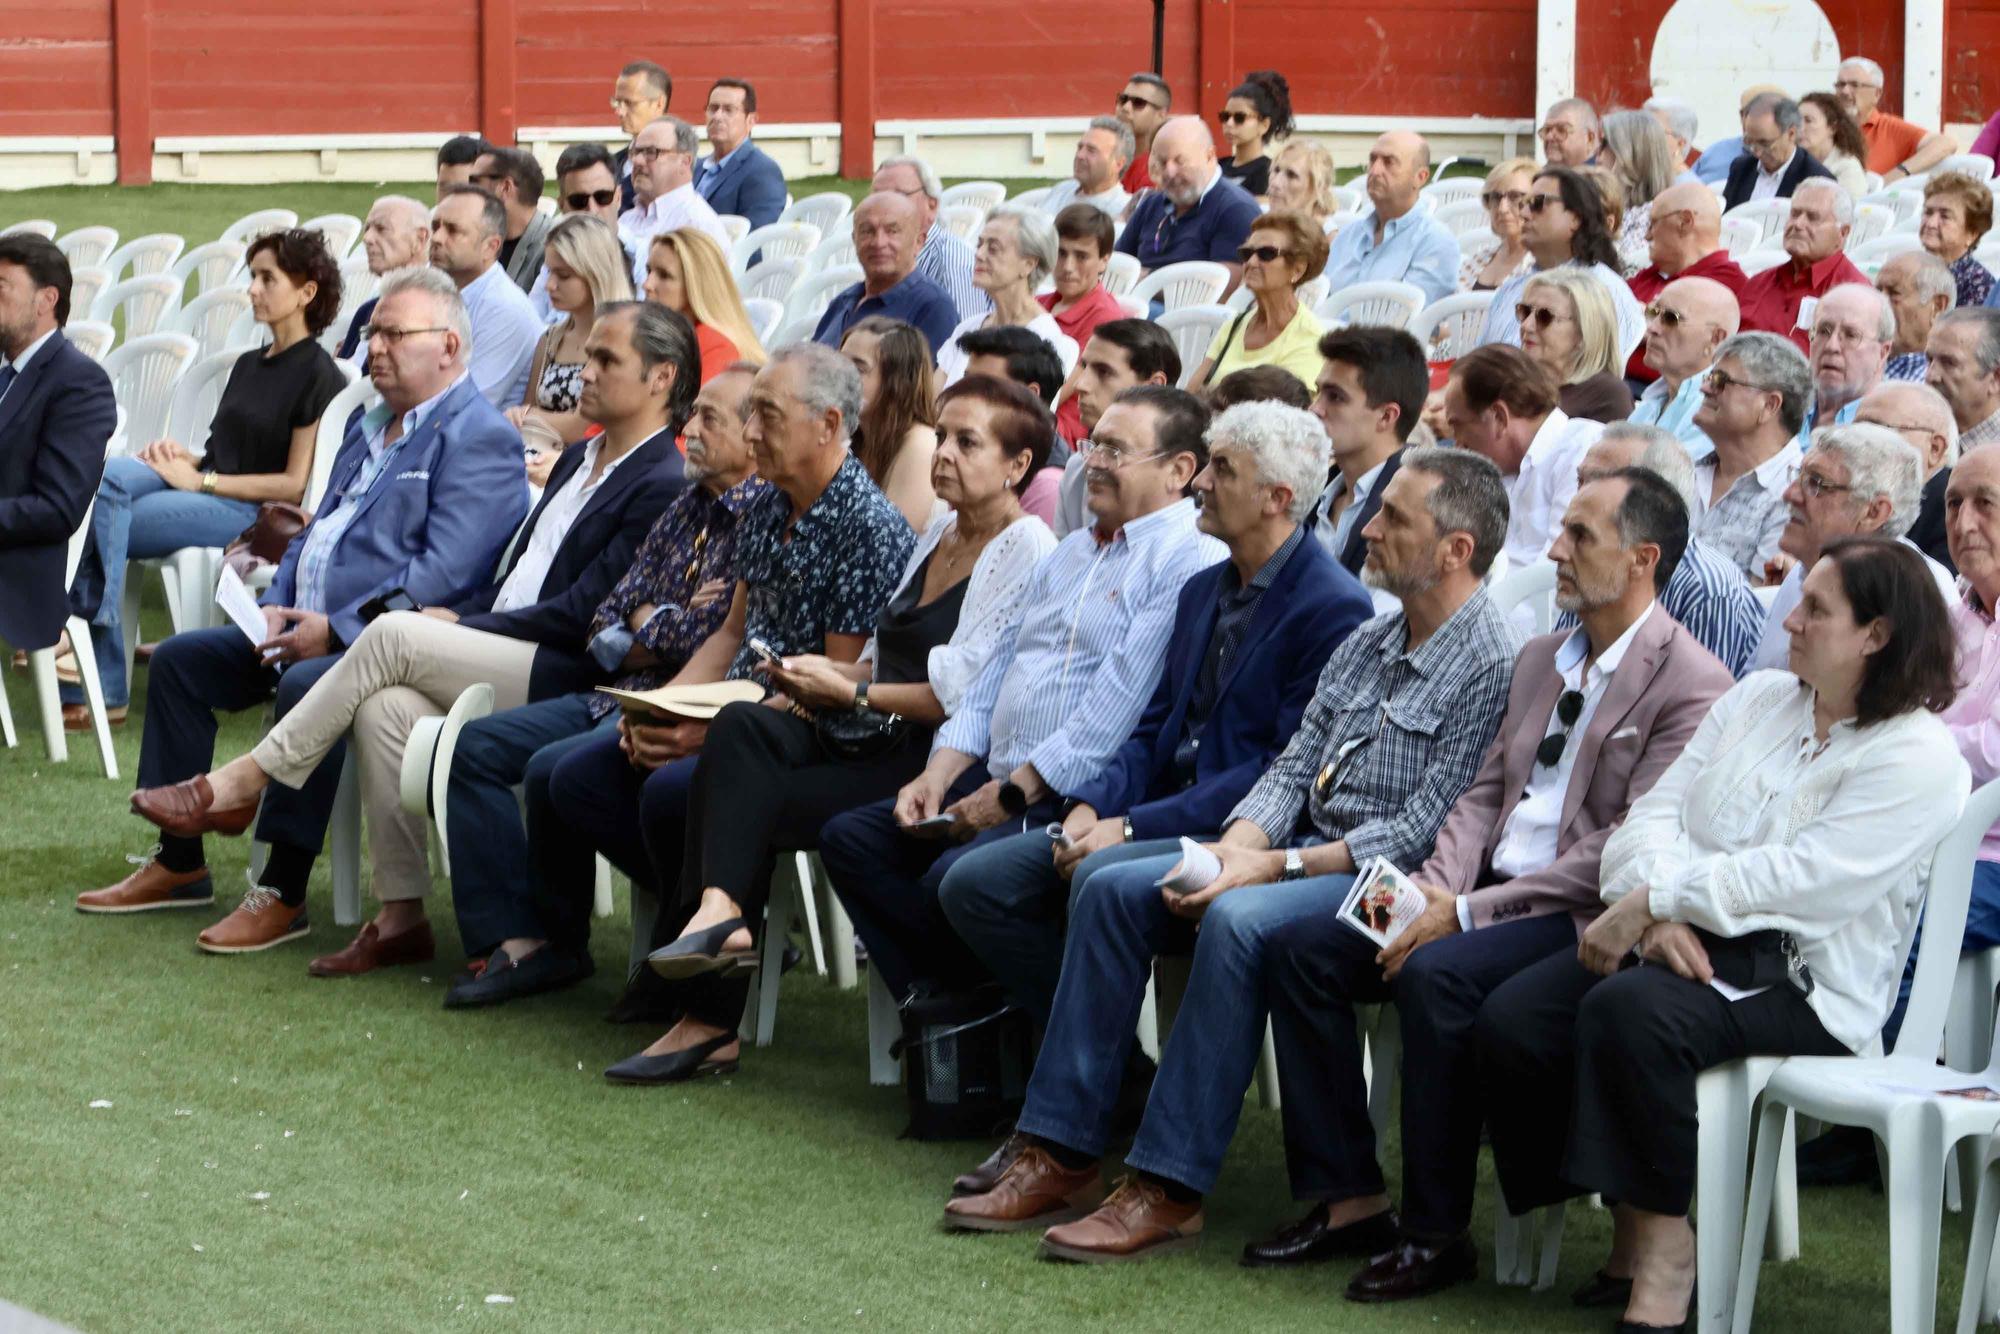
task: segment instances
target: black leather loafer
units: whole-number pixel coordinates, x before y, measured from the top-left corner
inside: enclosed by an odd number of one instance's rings
[[[757,958],[755,944],[749,950],[729,952],[721,948],[729,936],[748,927],[746,920],[738,915],[703,931],[682,937],[648,956],[648,964],[657,975],[670,981],[681,980],[713,973],[735,971],[755,966]]]
[[[1240,1263],[1250,1268],[1298,1266],[1340,1257],[1371,1259],[1397,1247],[1397,1217],[1392,1209],[1339,1227],[1328,1226],[1326,1206],[1319,1205],[1297,1222],[1285,1226],[1264,1240],[1245,1245]]]
[[[573,955],[547,944],[519,960],[510,960],[504,950],[496,950],[477,977],[468,977],[450,987],[443,998],[444,1008],[473,1008],[503,1003],[531,995],[562,989],[588,979],[594,972],[594,963],[586,956]]]
[[[1469,1236],[1462,1235],[1439,1246],[1424,1245],[1405,1239],[1385,1254],[1378,1256],[1349,1283],[1345,1295],[1350,1300],[1369,1303],[1397,1301],[1430,1295],[1476,1276],[1476,1256]]]
[[[1018,1132],[1011,1132],[1006,1138],[989,1156],[970,1172],[958,1176],[953,1182],[952,1196],[981,1195],[992,1190],[1000,1178],[1032,1141]]]
[[[606,1069],[603,1077],[612,1082],[630,1085],[660,1085],[686,1081],[698,1077],[734,1073],[739,1067],[738,1060],[712,1061],[707,1058],[714,1052],[739,1040],[737,1033],[731,1032],[678,1051],[659,1055],[636,1054]]]

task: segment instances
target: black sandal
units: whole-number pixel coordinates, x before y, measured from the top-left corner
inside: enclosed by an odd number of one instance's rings
[[[669,980],[681,980],[710,974],[749,970],[757,966],[758,956],[754,943],[749,950],[725,951],[721,948],[730,935],[749,928],[747,921],[739,915],[698,933],[684,936],[649,955],[647,962],[656,974]]]

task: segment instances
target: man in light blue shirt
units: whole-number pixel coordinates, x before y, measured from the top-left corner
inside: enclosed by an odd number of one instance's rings
[[[1365,184],[1372,212],[1342,228],[1332,244],[1325,270],[1331,292],[1362,282],[1404,281],[1422,288],[1429,303],[1454,293],[1461,256],[1455,236],[1427,211],[1418,207],[1420,192],[1430,176],[1430,150],[1423,137],[1408,131],[1389,131],[1378,137],[1369,153]]]
[[[1832,288],[1819,302],[1813,316],[1809,358],[1814,384],[1814,401],[1803,431],[1802,446],[1808,444],[1815,429],[1852,422],[1861,398],[1881,382],[1896,328],[1895,314],[1886,296],[1864,283],[1846,283]]]
[[[1642,348],[1643,362],[1659,376],[1645,387],[1629,419],[1634,424],[1657,425],[1685,445],[1692,458],[1703,458],[1714,448],[1692,418],[1703,401],[1701,382],[1713,364],[1717,347],[1738,331],[1740,314],[1736,299],[1726,286],[1710,278],[1686,277],[1669,282],[1646,307],[1646,336]]]
[[[473,383],[492,405],[503,410],[524,402],[533,352],[546,327],[527,296],[497,263],[506,235],[505,207],[493,193],[475,186],[448,187],[433,213],[430,258],[432,266],[444,272],[458,288],[473,334],[466,365]]]

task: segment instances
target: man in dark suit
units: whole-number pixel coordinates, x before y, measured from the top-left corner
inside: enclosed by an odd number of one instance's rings
[[[1374,1260],[1347,1288],[1350,1298],[1376,1301],[1418,1296],[1472,1275],[1469,1237],[1481,1113],[1470,1081],[1472,1022],[1487,992],[1525,966],[1576,945],[1579,930],[1597,911],[1598,858],[1610,831],[1679,754],[1714,700],[1733,684],[1728,671],[1656,603],[1688,541],[1688,510],[1679,492],[1655,474],[1628,467],[1586,485],[1574,496],[1549,554],[1557,566],[1556,603],[1580,617],[1579,629],[1534,638],[1517,658],[1505,716],[1473,783],[1453,805],[1427,862],[1411,874],[1430,904],[1385,950],[1327,913],[1280,930],[1272,942],[1269,984],[1294,1197],[1317,1201],[1308,1217],[1245,1251],[1250,1264],[1286,1265],[1344,1255]],[[1399,1010],[1404,1046],[1404,1202],[1397,1231],[1377,1163],[1354,1023],[1354,1004],[1389,1001]]]
[[[746,79],[726,78],[717,80],[710,92],[706,112],[706,135],[712,151],[697,162],[694,175],[695,188],[719,214],[745,216],[753,228],[775,222],[785,207],[787,194],[784,176],[779,166],[752,141],[757,105],[755,89]]]
[[[1318,347],[1324,360],[1311,410],[1320,420],[1330,440],[1333,469],[1313,511],[1314,536],[1348,571],[1358,576],[1367,554],[1361,531],[1379,509],[1385,489],[1397,470],[1407,439],[1419,420],[1429,388],[1428,367],[1423,347],[1407,332],[1378,326],[1357,326],[1324,334]]]
[[[235,624],[178,634],[163,642],[151,662],[138,785],[142,790],[186,784],[175,831],[163,834],[157,856],[115,885],[78,896],[77,907],[85,912],[133,912],[213,903],[200,834],[210,829],[239,833],[256,817],[259,836],[272,850],[258,884],[228,918],[202,933],[197,944],[214,953],[257,951],[306,934],[305,881],[323,838],[345,753],[337,744],[299,788],[270,788],[259,816],[254,800],[215,807],[202,773],[212,761],[217,712],[245,710],[273,697],[281,720],[362,634],[364,606],[399,589],[418,605],[449,605],[483,585],[527,509],[528,494],[519,435],[473,385],[466,368],[471,326],[453,281],[439,269],[405,269],[384,278],[368,353],[371,380],[385,405],[350,422],[318,513],[288,549],[263,599],[261,643]]]
[[[1724,211],[1755,200],[1790,197],[1800,182],[1811,177],[1832,178],[1832,172],[1798,145],[1801,114],[1797,103],[1779,94],[1765,93],[1752,100],[1744,115],[1743,154],[1731,165],[1725,189]]]
[[[672,81],[666,70],[654,62],[639,59],[624,66],[614,86],[611,105],[619,117],[621,128],[627,137],[627,146],[618,150],[613,157],[621,197],[620,212],[633,208],[637,198],[629,161],[631,140],[647,125],[667,113],[671,101]]]
[[[63,253],[43,237],[19,234],[0,237],[0,640],[26,651],[55,645],[68,615],[66,564],[68,544],[96,491],[117,414],[113,388],[104,371],[61,334],[70,311],[71,269]]]

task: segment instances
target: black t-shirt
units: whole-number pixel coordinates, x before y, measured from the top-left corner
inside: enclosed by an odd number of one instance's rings
[[[244,353],[233,366],[212,422],[203,467],[224,475],[283,473],[287,465],[293,430],[317,422],[330,401],[348,384],[344,374],[316,338],[308,337],[275,356],[267,356],[267,348]]]
[[[1252,161],[1239,167],[1230,156],[1218,159],[1218,164],[1225,178],[1234,181],[1251,195],[1261,197],[1267,194],[1271,159],[1271,155],[1267,153]]]

